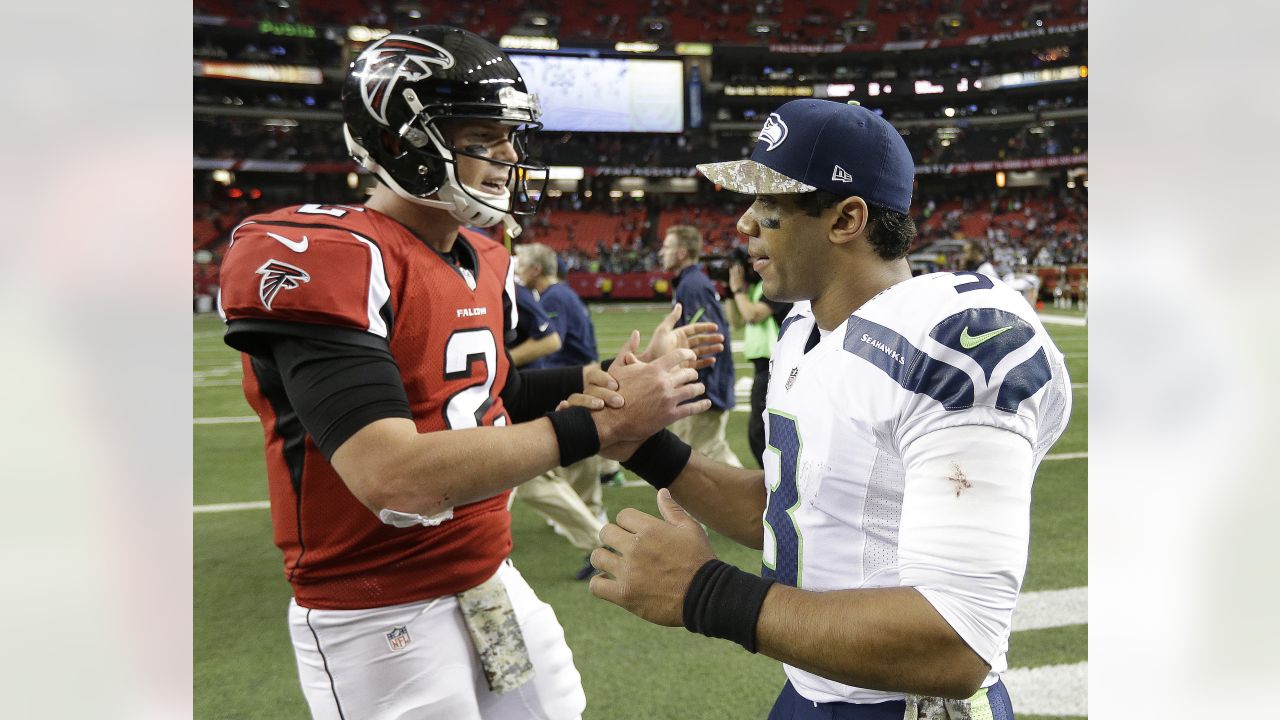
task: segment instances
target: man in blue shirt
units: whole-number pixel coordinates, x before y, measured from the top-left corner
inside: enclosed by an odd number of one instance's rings
[[[719,295],[711,281],[698,263],[702,246],[701,234],[696,228],[686,225],[674,225],[667,230],[661,250],[662,268],[673,273],[674,301],[681,304],[683,309],[682,324],[703,321],[716,323],[719,333],[729,338],[730,332]],[[728,414],[735,405],[734,383],[736,379],[730,343],[725,343],[714,364],[699,371],[699,380],[706,386],[706,395],[711,401],[712,407],[709,411],[678,421],[670,429],[697,451],[709,458],[740,468],[741,463],[725,439]]]
[[[516,246],[519,279],[526,287],[538,293],[538,299],[552,326],[561,338],[561,349],[537,361],[531,368],[560,367],[591,364],[599,361],[595,333],[588,308],[572,289],[560,281],[556,253],[540,242]]]
[[[514,336],[507,345],[507,349],[515,367],[525,367],[543,357],[559,350],[562,344],[559,334],[551,325],[548,317],[532,291],[520,284],[516,284],[517,323],[514,332]]]
[[[591,511],[568,481],[556,473],[544,473],[522,484],[516,489],[515,497],[547,519],[557,531],[579,550],[588,554],[599,546],[598,533],[604,522]],[[530,367],[535,361],[559,350],[562,344],[559,335],[533,292],[520,284],[516,284],[517,325],[507,351],[516,367]]]
[[[589,310],[585,304],[567,284],[560,282],[558,260],[555,252],[541,242],[515,246],[519,282],[537,294],[537,299],[562,343],[559,350],[543,357],[527,367],[541,368],[586,365],[599,362],[594,329]],[[597,455],[563,468],[557,469],[536,478],[523,487],[533,486],[541,498],[540,491],[554,489],[555,484],[567,482],[596,521],[592,525],[597,533],[606,522],[600,478],[606,460]],[[587,579],[594,571],[588,560],[578,573],[578,579]],[[599,544],[595,536],[590,538],[591,546],[582,548],[588,553]],[[574,529],[564,528],[573,535],[579,535],[578,528],[586,526],[576,522]],[[581,544],[570,538],[576,547]]]

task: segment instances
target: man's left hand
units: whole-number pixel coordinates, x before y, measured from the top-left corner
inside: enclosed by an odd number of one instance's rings
[[[607,405],[614,408],[619,408],[623,406],[623,396],[617,392],[619,388],[617,380],[595,363],[583,367],[583,394],[595,401],[575,402],[570,404],[582,404],[594,410],[602,409]],[[638,342],[637,338],[629,344]],[[571,397],[571,399],[582,399]]]
[[[642,362],[649,362],[677,348],[689,348],[697,355],[693,368],[700,369],[711,366],[716,360],[715,355],[723,351],[726,338],[718,332],[718,325],[713,322],[692,323],[676,328],[675,325],[681,317],[683,309],[678,302],[655,328],[646,349],[637,356]]]
[[[600,540],[606,546],[592,551],[591,564],[608,575],[597,575],[591,579],[590,590],[593,595],[618,605],[649,622],[665,626],[682,626],[685,594],[695,574],[707,561],[716,558],[707,536],[701,525],[674,501],[667,489],[658,491],[657,500],[662,520],[630,507],[618,513],[616,524],[607,524],[600,532]]]

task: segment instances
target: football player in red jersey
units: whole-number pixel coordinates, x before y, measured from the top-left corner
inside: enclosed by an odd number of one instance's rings
[[[509,489],[538,474],[595,454],[602,445],[645,439],[675,420],[707,408],[692,365],[697,354],[715,353],[723,338],[659,328],[645,353],[636,354],[638,334],[623,349],[624,360],[606,371],[578,368],[516,372],[502,347],[515,322],[512,259],[501,245],[460,225],[489,226],[537,211],[526,178],[544,168],[525,159],[524,136],[539,127],[537,102],[506,55],[474,34],[454,28],[427,26],[385,36],[360,53],[343,85],[344,131],[352,156],[381,181],[365,206],[308,204],[252,217],[235,228],[221,271],[219,308],[227,322],[227,343],[243,352],[245,395],[263,422],[274,533],[293,592],[288,619],[304,694],[316,718],[578,718],[586,705],[579,676],[552,608],[539,600],[510,562]],[[600,410],[555,407],[570,395]]]

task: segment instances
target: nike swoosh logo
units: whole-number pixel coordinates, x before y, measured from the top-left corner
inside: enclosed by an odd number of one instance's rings
[[[548,327],[550,323],[544,323],[539,326],[538,331],[541,332],[545,331]]]
[[[1015,327],[1011,325],[973,336],[969,335],[969,328],[966,326],[962,331],[960,338],[960,344],[965,349],[972,349],[989,340]]]
[[[275,233],[267,231],[267,235],[281,243],[294,252],[301,253],[306,251],[308,247],[308,238],[304,235],[301,241],[294,241]]]

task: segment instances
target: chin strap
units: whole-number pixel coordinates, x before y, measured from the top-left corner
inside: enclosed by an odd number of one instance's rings
[[[343,129],[344,139],[352,156],[364,168],[375,175],[399,196],[414,203],[448,211],[458,222],[479,227],[492,227],[500,222],[504,223],[513,238],[520,234],[521,228],[511,215],[491,206],[501,205],[503,200],[509,200],[509,194],[498,196],[463,187],[457,178],[451,152],[436,137],[427,136],[445,158],[446,182],[435,194],[438,199],[421,198],[405,190],[372,156],[352,135],[344,122]]]
[[[502,222],[509,237],[514,240],[521,234],[522,228],[520,225],[511,214],[507,214],[502,217]]]

